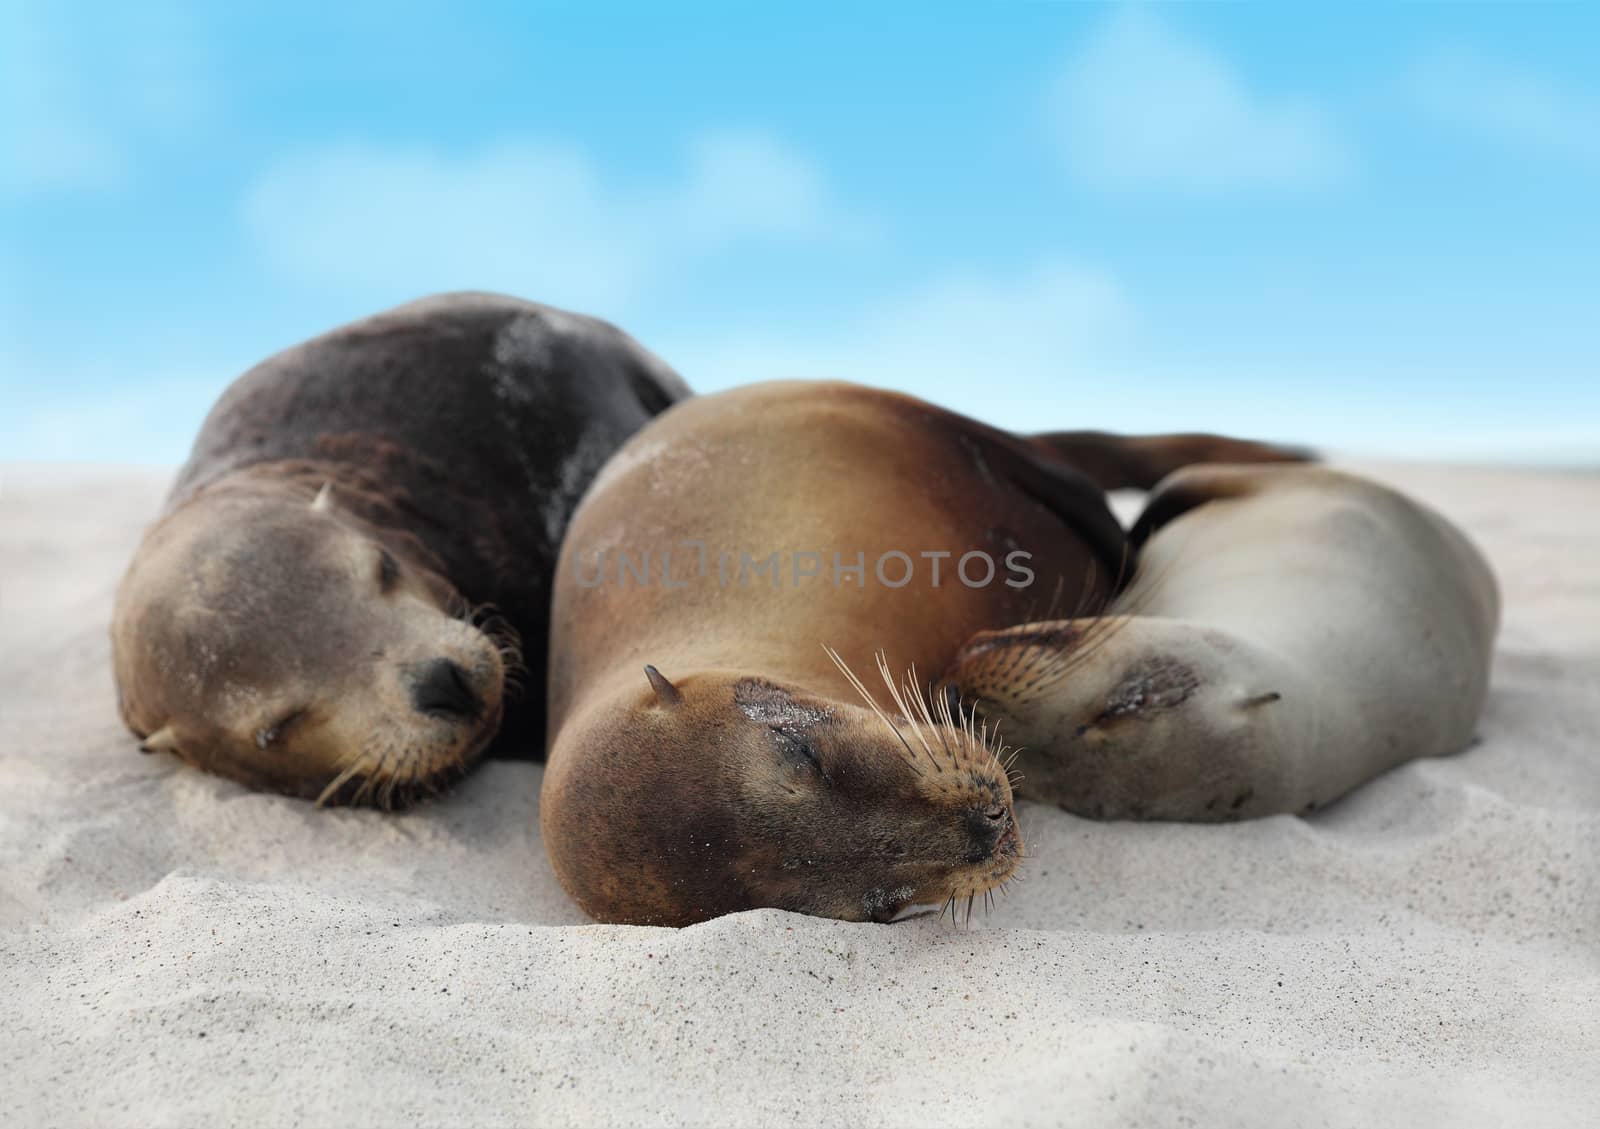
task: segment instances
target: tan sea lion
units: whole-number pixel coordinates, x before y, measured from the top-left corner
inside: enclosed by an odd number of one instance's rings
[[[549,760],[540,803],[543,838],[559,880],[586,912],[603,921],[681,925],[749,907],[774,907],[853,920],[887,920],[907,906],[972,901],[1008,879],[1022,854],[1008,781],[994,736],[925,692],[919,676],[944,669],[973,633],[1043,614],[1062,591],[1094,608],[1114,590],[1126,540],[1097,487],[1062,460],[1074,441],[1022,439],[906,396],[833,382],[755,385],[679,404],[633,438],[606,466],[575,515],[558,569],[552,613]],[[883,683],[874,694],[852,671],[877,667]]]
[[[1484,700],[1498,615],[1497,585],[1483,556],[1442,516],[1378,483],[1323,467],[1212,467],[1187,468],[1166,479],[1152,495],[1131,536],[1140,549],[1137,574],[1103,615],[980,633],[963,649],[946,680],[1024,750],[1017,759],[1022,794],[1098,818],[1224,820],[1312,810],[1406,760],[1457,752],[1469,743]]]
[[[506,692],[520,665],[542,687],[550,574],[569,513],[599,466],[631,433],[688,392],[674,373],[622,332],[600,321],[493,294],[453,294],[424,299],[338,329],[272,357],[235,381],[211,412],[157,522],[140,545],[119,590],[111,632],[121,714],[147,751],[163,751],[252,785],[326,800],[401,804],[458,776],[500,732],[498,748],[515,756],[542,753],[542,694],[514,700]]]

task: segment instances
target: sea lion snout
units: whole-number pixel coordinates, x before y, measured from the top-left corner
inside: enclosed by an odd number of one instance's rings
[[[682,925],[761,905],[849,920],[890,921],[905,906],[979,897],[1011,878],[1023,855],[1006,775],[991,735],[896,683],[894,710],[824,697],[808,687],[723,669],[666,675],[651,667],[635,687],[633,674],[603,703],[562,731],[544,778],[540,827],[557,876],[590,914],[604,921]]]
[[[426,715],[458,718],[469,721],[477,719],[483,712],[484,702],[472,679],[459,663],[447,658],[440,658],[427,663],[418,674],[411,690],[412,704],[417,711]]]
[[[1015,821],[1010,805],[995,803],[981,808],[974,808],[966,813],[964,822],[971,841],[971,848],[967,855],[967,862],[980,863],[999,856],[1009,844],[1007,838],[1008,834],[1015,840]]]

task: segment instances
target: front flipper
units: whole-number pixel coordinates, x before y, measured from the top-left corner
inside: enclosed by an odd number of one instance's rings
[[[1304,681],[1279,658],[1219,629],[1180,620],[1138,616],[1111,616],[1035,623],[977,634],[965,645],[944,680],[982,720],[999,725],[1001,739],[1022,749],[1015,762],[1018,794],[1097,819],[1231,820],[1305,810],[1329,799],[1322,782],[1297,771],[1298,764],[1315,763],[1316,719]]]
[[[1059,431],[1028,436],[1027,443],[1084,474],[1103,490],[1131,488],[1149,490],[1164,478],[1183,467],[1205,464],[1272,464],[1313,462],[1317,455],[1308,449],[1203,433],[1124,435],[1098,431]]]
[[[1317,469],[1230,464],[1226,465],[1185,467],[1163,478],[1150,493],[1140,514],[1129,533],[1129,542],[1137,549],[1143,547],[1155,533],[1185,514],[1208,503],[1240,498],[1269,489],[1275,484],[1303,481],[1306,474],[1328,473]]]

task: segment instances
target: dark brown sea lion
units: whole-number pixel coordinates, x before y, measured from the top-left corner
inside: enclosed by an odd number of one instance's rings
[[[550,573],[571,510],[603,461],[647,420],[688,393],[678,376],[625,334],[604,322],[489,293],[426,298],[341,328],[278,354],[238,378],[213,408],[156,524],[147,532],[119,589],[111,630],[121,715],[144,745],[252,785],[332,800],[399,804],[460,774],[499,732],[499,747],[513,754],[542,752],[542,695],[508,696],[520,667],[535,689],[544,685]]]
[[[1022,853],[1000,744],[942,697],[930,700],[919,677],[944,670],[973,633],[1046,615],[1054,605],[1097,607],[1113,593],[1127,546],[1099,488],[1061,459],[1075,439],[1024,440],[906,396],[833,382],[757,385],[680,404],[632,439],[605,467],[574,517],[558,570],[552,617],[550,752],[540,806],[544,841],[559,879],[588,914],[605,921],[681,925],[744,908],[773,907],[847,919],[888,920],[906,906],[979,898],[1011,876]],[[850,671],[874,671],[884,683],[874,693]]]

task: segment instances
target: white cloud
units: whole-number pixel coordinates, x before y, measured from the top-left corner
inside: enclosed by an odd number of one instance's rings
[[[903,391],[997,426],[1021,432],[1091,428],[1134,433],[1200,430],[1316,446],[1325,450],[1410,458],[1579,465],[1600,463],[1593,428],[1552,426],[1541,400],[1490,372],[1469,382],[1456,379],[1457,399],[1440,401],[1441,375],[1411,365],[1314,351],[1275,362],[1246,347],[1236,354],[1213,340],[1188,348],[1163,336],[1114,277],[1094,267],[1057,259],[1007,274],[954,274],[863,305],[853,317],[828,323],[804,320],[674,335],[671,326],[631,326],[702,394],[762,380],[840,379]]]
[[[1456,127],[1486,133],[1518,145],[1590,161],[1600,161],[1600,96],[1581,92],[1546,77],[1503,64],[1464,47],[1438,49],[1421,60],[1411,72],[1408,85],[1418,107],[1435,118]]]
[[[358,290],[429,291],[469,287],[533,294],[558,304],[611,310],[690,260],[750,240],[827,241],[861,237],[868,227],[835,201],[819,171],[803,156],[759,132],[703,135],[692,144],[680,175],[665,186],[642,189],[611,183],[578,149],[538,140],[508,141],[465,156],[353,144],[322,149],[277,163],[249,192],[243,209],[247,226],[261,253],[277,266],[313,284]]]
[[[863,221],[848,214],[833,199],[820,171],[805,157],[765,134],[725,132],[701,135],[692,143],[688,175],[682,185],[644,204],[655,220],[680,224],[683,238],[698,244],[712,246],[744,235],[795,238],[858,238],[868,233]]]
[[[646,335],[698,391],[712,391],[754,381],[776,379],[841,379],[898,389],[1000,425],[1026,429],[1074,425],[1059,413],[1040,421],[1042,390],[1058,390],[1062,399],[1095,392],[1100,361],[1125,338],[1134,321],[1134,312],[1119,286],[1103,273],[1062,261],[1047,261],[1011,277],[954,273],[868,306],[848,322],[824,326],[789,324],[762,332],[747,331],[719,339],[672,340],[670,334]]]
[[[1065,161],[1075,176],[1104,189],[1154,188],[1206,193],[1245,188],[1307,188],[1340,181],[1353,172],[1354,157],[1328,115],[1307,99],[1273,99],[1250,90],[1225,59],[1201,43],[1185,37],[1142,8],[1125,7],[1113,12],[1090,36],[1049,86],[1048,111]]]

